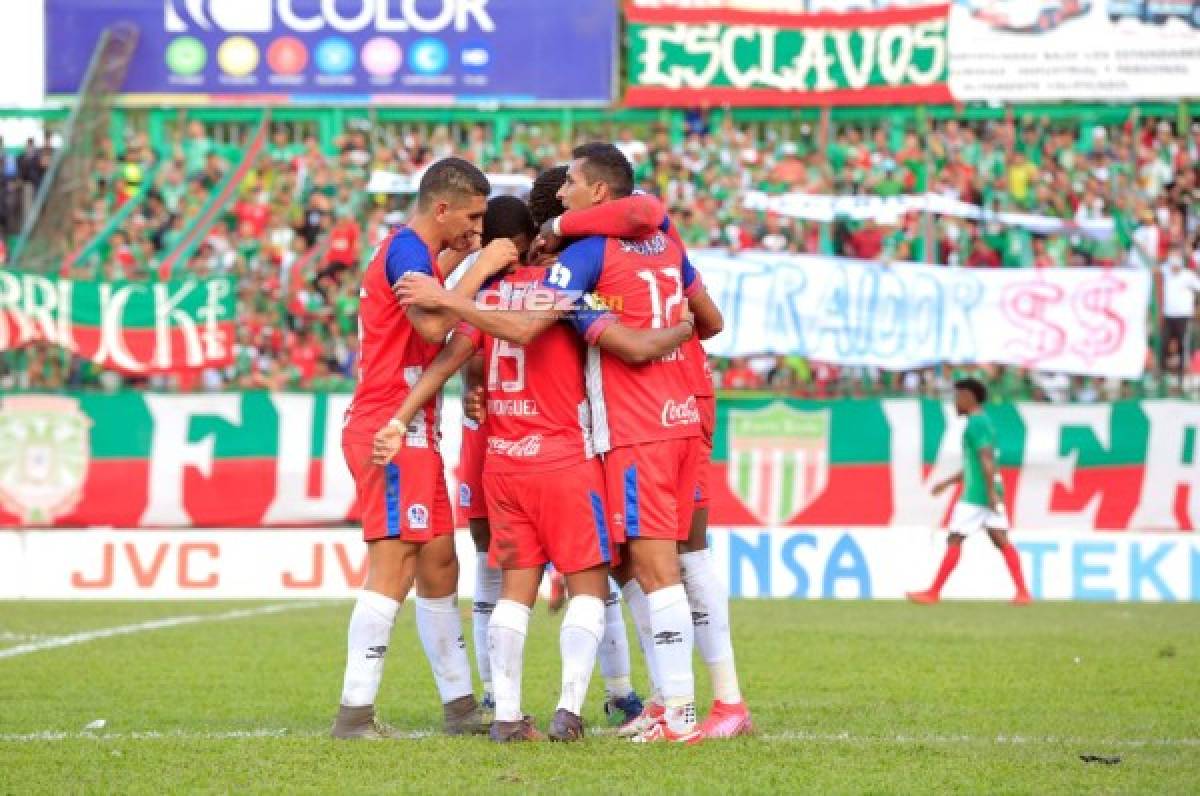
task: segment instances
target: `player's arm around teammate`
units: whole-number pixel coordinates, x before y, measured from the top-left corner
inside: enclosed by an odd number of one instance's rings
[[[443,288],[434,280],[418,275],[408,275],[395,286],[396,295],[404,306],[415,306],[447,311],[488,335],[519,345],[527,345],[556,322],[565,318],[568,312],[592,313],[599,318],[603,330],[598,333],[595,344],[627,362],[641,364],[664,356],[677,348],[694,334],[695,325],[690,315],[682,317],[679,323],[664,329],[633,329],[617,323],[615,317],[601,311],[576,308],[572,310],[514,310],[496,311]]]

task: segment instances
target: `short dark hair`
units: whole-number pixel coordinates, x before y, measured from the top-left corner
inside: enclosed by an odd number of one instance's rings
[[[548,220],[564,214],[565,209],[557,195],[566,178],[568,166],[557,166],[544,171],[538,175],[534,181],[529,196],[528,203],[534,224],[539,228]]]
[[[527,205],[517,197],[509,195],[502,195],[491,198],[488,202],[483,221],[482,244],[486,244],[497,238],[514,238],[524,233],[532,239],[537,231]]]
[[[596,142],[580,145],[573,150],[573,158],[583,160],[583,170],[591,182],[605,182],[615,198],[622,198],[632,194],[634,185],[633,167],[623,153],[615,146],[609,143]]]
[[[435,200],[441,198],[457,199],[476,196],[487,197],[491,191],[491,186],[486,176],[475,166],[466,160],[455,157],[447,157],[432,164],[424,173],[420,181],[417,200],[418,209],[427,210]]]
[[[978,403],[982,405],[987,401],[988,392],[986,386],[979,380],[975,378],[963,378],[954,383],[955,390],[964,390],[971,393]]]

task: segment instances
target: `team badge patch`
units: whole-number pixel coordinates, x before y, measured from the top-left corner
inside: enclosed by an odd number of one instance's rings
[[[428,528],[429,524],[429,510],[422,504],[412,504],[407,511],[408,526],[412,529],[417,530],[423,530]]]
[[[459,485],[459,506],[463,508],[470,508],[472,496],[470,485],[463,483]]]

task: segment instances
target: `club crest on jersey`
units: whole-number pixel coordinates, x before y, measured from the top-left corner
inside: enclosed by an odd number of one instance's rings
[[[827,489],[829,473],[829,445],[831,422],[831,410],[798,410],[778,401],[756,410],[731,410],[729,414],[727,460],[727,483],[742,504],[761,522],[768,525],[787,523],[810,506]]]
[[[471,504],[472,493],[469,485],[465,483],[461,483],[459,486],[459,506],[463,508],[469,508]]]
[[[690,396],[687,400],[681,403],[669,398],[664,404],[661,411],[661,423],[664,428],[668,428],[676,426],[701,423],[695,396]]]
[[[70,512],[79,502],[88,470],[90,455],[89,430],[93,421],[81,411],[78,400],[69,397],[46,395],[8,396],[0,401],[0,505],[26,525],[50,525],[56,519]]]
[[[413,504],[408,507],[407,514],[408,524],[411,529],[418,530],[428,529],[429,525],[429,510],[424,504]]]

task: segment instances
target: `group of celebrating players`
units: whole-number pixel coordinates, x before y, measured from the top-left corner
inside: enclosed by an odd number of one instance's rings
[[[424,172],[411,222],[384,240],[362,278],[360,375],[343,432],[343,452],[355,482],[369,562],[368,579],[351,614],[344,688],[332,733],[337,738],[386,738],[400,735],[378,719],[374,708],[392,628],[401,604],[415,583],[416,625],[443,704],[447,734],[486,733],[500,742],[545,738],[520,706],[524,648],[530,616],[547,563],[563,576],[569,597],[560,632],[562,693],[546,734],[555,741],[583,738],[582,705],[598,658],[606,686],[605,714],[633,742],[691,742],[750,733],[752,721],[740,694],[729,627],[728,596],[707,552],[707,472],[715,420],[715,398],[701,340],[720,332],[722,320],[657,198],[633,194],[633,169],[615,145],[597,143],[578,147],[569,166],[553,168],[536,178],[527,204],[514,197],[492,197],[486,175],[461,158],[442,159]],[[478,552],[473,625],[484,700],[477,702],[459,616],[453,515],[438,445],[441,386],[462,368],[467,383],[459,505],[468,518]],[[629,652],[620,596],[630,608],[653,691],[644,703],[631,686]],[[697,717],[691,661],[697,646],[713,680],[714,703],[703,723]]]

